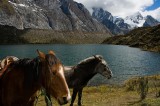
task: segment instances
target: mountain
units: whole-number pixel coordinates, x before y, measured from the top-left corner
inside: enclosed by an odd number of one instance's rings
[[[113,23],[117,25],[123,32],[123,34],[125,34],[131,30],[131,26],[129,24],[125,23],[124,19],[119,17],[114,17]]]
[[[146,19],[143,25],[145,27],[152,26],[156,26],[158,22],[159,25],[160,23],[160,22],[159,22],[151,16],[149,14],[148,16],[147,14]]]
[[[35,32],[37,32],[37,30],[42,30],[46,32],[45,33],[44,38],[48,37],[46,36],[54,33],[49,33],[46,35],[47,30],[49,30],[48,32],[54,31],[53,32],[57,31],[56,34],[58,35],[52,35],[55,36],[62,36],[63,40],[64,40],[68,39],[69,40],[63,42],[66,42],[71,43],[75,42],[81,43],[82,39],[83,40],[90,43],[92,42],[96,43],[100,42],[105,38],[112,35],[107,28],[96,20],[92,18],[92,17],[89,12],[84,6],[83,4],[75,2],[72,0],[1,0],[0,3],[0,25],[5,26],[3,27],[9,26],[13,26],[19,30],[31,29],[34,34],[36,33],[32,30],[36,30]],[[38,43],[42,43],[42,38],[38,37],[39,35],[35,36],[39,38],[40,39],[36,42]],[[70,33],[70,36],[65,36],[65,32]],[[75,38],[73,42],[73,39],[70,38]],[[53,40],[54,42],[54,36],[53,38],[52,42]],[[69,37],[67,38],[65,39],[65,37]],[[30,41],[29,38],[28,41]],[[25,38],[27,37],[26,35]],[[85,40],[90,40],[88,41]],[[34,42],[29,42],[32,43]]]
[[[124,20],[126,21],[124,22],[131,26],[132,30],[133,29],[137,27],[142,27],[145,21],[145,18],[138,12],[130,16],[127,16]]]
[[[138,12],[130,16],[128,16],[124,19],[125,23],[126,23],[131,26],[131,30],[132,29],[139,27],[144,27],[155,26],[159,24],[160,24],[160,22],[159,22],[151,16],[149,15],[145,16],[147,17],[142,16],[140,12]]]
[[[106,11],[101,8],[93,8],[93,10],[92,17],[96,19],[103,24],[114,34],[119,34],[117,35],[121,34],[124,34],[123,30],[118,27],[114,22],[114,18],[110,12]]]
[[[142,16],[140,12],[138,12],[130,16],[128,16],[125,18],[124,19],[120,17],[114,16],[109,12],[104,10],[101,8],[93,8],[93,10],[92,17],[96,19],[103,24],[115,35],[123,35],[127,33],[135,28],[140,27],[155,26],[159,24],[160,22],[159,22],[151,16],[145,16],[147,17]]]
[[[128,45],[132,47],[138,47],[144,49],[142,50],[146,50],[160,52],[160,25],[156,25],[158,26],[148,27],[143,27],[137,28],[129,32],[128,34],[124,35],[117,36],[111,37],[106,39],[103,43],[111,44],[124,45]]]

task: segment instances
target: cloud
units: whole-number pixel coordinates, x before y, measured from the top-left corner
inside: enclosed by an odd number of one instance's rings
[[[144,16],[149,15],[150,15],[159,21],[160,21],[160,7],[154,10],[149,10],[151,11],[146,10],[142,12],[141,12]]]
[[[87,9],[91,12],[92,12],[92,7],[101,7],[106,10],[112,13],[112,15],[117,16],[123,17],[123,18],[134,13],[139,11],[143,11],[146,13],[152,13],[148,11],[144,11],[145,9],[147,7],[153,5],[155,0],[74,0],[85,5]]]

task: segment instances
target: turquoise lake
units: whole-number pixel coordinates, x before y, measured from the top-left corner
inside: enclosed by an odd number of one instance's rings
[[[75,65],[80,61],[86,58],[96,54],[102,55],[107,62],[109,66],[113,73],[113,77],[109,80],[104,78],[103,76],[97,75],[88,83],[92,85],[105,84],[120,84],[122,83],[129,78],[137,76],[153,75],[160,74],[160,54],[158,53],[143,51],[137,48],[132,48],[127,46],[111,45],[92,44],[74,45],[53,44],[47,44],[43,45],[37,44],[30,44],[28,45],[0,45],[0,59],[1,59],[7,56],[15,56],[19,58],[33,58],[37,56],[36,50],[38,49],[46,53],[50,50],[54,50],[59,59],[61,60],[64,65]]]

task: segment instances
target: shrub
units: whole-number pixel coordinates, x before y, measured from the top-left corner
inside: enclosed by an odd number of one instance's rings
[[[130,79],[125,82],[125,87],[126,91],[135,91],[136,90],[137,82],[138,79],[136,78],[132,78],[134,79]]]
[[[141,100],[145,99],[147,95],[148,91],[148,78],[146,77],[141,77],[137,78],[134,78],[129,80],[125,83],[125,87],[126,91],[137,91],[140,96]]]
[[[141,100],[145,99],[147,95],[148,91],[148,78],[142,77],[140,77],[137,82],[137,92],[139,93]]]
[[[160,97],[160,89],[157,88],[160,86],[160,82],[158,78],[158,76],[154,76],[153,80],[154,78],[153,84],[155,89],[155,93],[156,97]]]

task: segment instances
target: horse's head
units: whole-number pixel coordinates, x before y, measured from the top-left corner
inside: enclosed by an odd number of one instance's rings
[[[60,61],[55,55],[56,54],[52,51],[49,51],[49,53],[45,55],[45,54],[37,50],[37,51],[39,55],[42,66],[41,69],[42,67],[42,84],[44,88],[45,88],[47,92],[51,94],[53,97],[57,99],[60,105],[65,104],[71,99],[69,98],[71,98],[69,89],[64,76],[64,71],[63,66]]]
[[[96,55],[94,56],[97,61],[99,61],[97,65],[96,66],[95,71],[100,74],[109,79],[112,77],[112,72],[109,68],[106,61],[105,61],[101,55]]]

